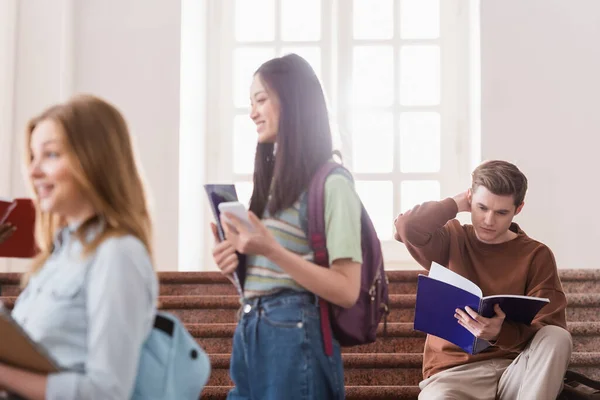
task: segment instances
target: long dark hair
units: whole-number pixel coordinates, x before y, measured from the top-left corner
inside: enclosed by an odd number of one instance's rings
[[[254,176],[254,187],[249,208],[260,218],[267,207],[270,214],[274,214],[293,205],[303,191],[307,189],[311,179],[319,167],[332,157],[332,138],[325,97],[320,83],[314,71],[308,62],[296,54],[291,54],[266,61],[255,73],[266,87],[269,92],[277,97],[279,105],[279,122],[276,146],[272,143],[258,143],[256,152]]]

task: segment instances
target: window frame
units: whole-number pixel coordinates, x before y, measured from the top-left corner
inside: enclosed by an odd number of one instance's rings
[[[418,107],[402,106],[396,101],[394,105],[394,146],[399,137],[397,123],[401,111],[439,111],[441,116],[440,173],[402,173],[399,167],[399,157],[395,156],[394,172],[385,174],[375,173],[353,173],[356,180],[388,180],[393,182],[393,210],[394,216],[401,212],[399,186],[404,179],[435,179],[440,181],[440,198],[444,198],[466,189],[472,163],[471,146],[472,136],[470,120],[471,81],[469,68],[473,50],[470,46],[472,23],[470,19],[469,4],[459,0],[440,0],[440,37],[436,39],[400,39],[397,8],[402,0],[394,0],[395,18],[394,25],[395,37],[385,43],[394,44],[394,78],[398,79],[398,63],[400,44],[439,44],[441,63],[441,94],[439,106]],[[236,108],[233,101],[233,50],[239,44],[235,41],[234,18],[235,0],[209,0],[207,35],[208,42],[207,87],[207,136],[206,172],[207,182],[229,182],[252,181],[252,175],[233,173],[233,115],[247,114],[248,109]],[[280,48],[294,46],[298,43],[314,45],[318,43],[321,48],[321,65],[322,83],[327,95],[332,123],[347,135],[342,134],[344,161],[352,163],[352,155],[349,138],[352,107],[341,99],[347,99],[352,65],[352,2],[347,0],[321,0],[321,38],[319,42],[285,42],[280,39],[280,5],[282,0],[275,0],[275,40],[267,42],[243,42],[240,46],[259,47],[275,47],[275,54],[280,55]],[[409,268],[416,264],[405,247],[393,240],[381,240],[387,269]],[[214,266],[210,250],[213,244],[211,235],[207,235],[204,245],[205,265]],[[380,40],[359,40],[360,44],[382,44]],[[398,83],[396,79],[394,93],[397,93]],[[207,212],[207,221],[213,217]]]

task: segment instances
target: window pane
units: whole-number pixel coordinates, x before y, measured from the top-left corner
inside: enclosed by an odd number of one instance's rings
[[[402,105],[437,105],[440,101],[440,51],[439,46],[402,46],[400,54],[400,99]]]
[[[406,112],[401,114],[400,119],[400,158],[402,172],[436,172],[440,170],[440,139],[441,141],[440,117],[439,113],[433,112]]]
[[[255,124],[249,117],[248,115],[239,115],[234,118],[233,156],[233,167],[234,173],[252,173],[254,168],[254,159],[257,140],[257,133]]]
[[[273,48],[260,48],[244,47],[234,50],[233,81],[234,101],[235,107],[242,107],[249,106],[250,88],[254,73],[261,64],[276,56]]]
[[[249,207],[250,200],[252,193],[253,187],[253,183],[248,181],[243,182],[235,182],[235,186],[239,201],[246,206]]]
[[[241,42],[248,41],[270,41],[274,40],[275,25],[274,6],[274,0],[236,0],[235,5],[235,34],[236,40]]]
[[[354,0],[353,7],[353,26],[355,39],[391,39],[393,36],[393,0]]]
[[[356,181],[356,189],[374,225],[380,240],[388,240],[392,239],[393,231],[393,186],[392,182],[386,181],[377,182],[373,181]]]
[[[412,181],[403,181],[401,184],[401,191],[400,195],[401,201],[401,208],[400,212],[405,212],[413,207],[426,201],[436,201],[440,200],[440,186],[439,181],[433,180],[416,180]]]
[[[315,72],[321,81],[321,48],[314,46],[305,46],[303,47],[286,47],[282,48],[282,55],[291,53],[295,53],[304,58],[312,67]]]
[[[352,94],[354,104],[368,106],[388,106],[392,104],[394,96],[393,61],[393,48],[390,46],[357,46],[354,48],[353,61],[353,79]]]
[[[283,0],[281,3],[281,36],[283,41],[315,41],[320,40],[321,32],[321,0]],[[252,3],[255,1],[243,0]]]
[[[391,172],[393,169],[394,156],[393,151],[394,146],[393,141],[393,117],[392,113],[355,113],[352,117],[352,127],[353,171],[358,172],[374,173],[381,172]]]
[[[440,4],[439,0],[401,0],[400,13],[400,31],[402,39],[425,39],[438,38],[440,31]]]

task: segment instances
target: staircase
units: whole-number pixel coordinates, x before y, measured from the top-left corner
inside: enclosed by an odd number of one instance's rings
[[[389,271],[391,312],[388,318],[388,332],[386,337],[380,337],[374,344],[342,349],[345,371],[347,399],[416,399],[419,391],[417,386],[421,378],[422,352],[426,335],[412,330],[417,276],[420,271]],[[201,398],[209,400],[224,399],[232,384],[229,378],[229,361],[235,324],[235,316],[240,302],[232,285],[217,272],[161,272],[160,276],[161,286],[160,307],[177,315],[211,357],[213,372]],[[600,379],[600,270],[561,270],[560,275],[568,299],[567,320],[574,344],[570,368],[596,379]],[[0,274],[1,300],[11,308],[18,293],[18,274]]]

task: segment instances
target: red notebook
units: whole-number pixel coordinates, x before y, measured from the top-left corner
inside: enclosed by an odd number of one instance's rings
[[[7,240],[0,244],[0,257],[29,258],[35,256],[37,252],[34,235],[35,213],[35,208],[31,199],[25,198],[18,198],[11,201],[4,200],[0,200],[0,224],[9,223],[17,228]]]

